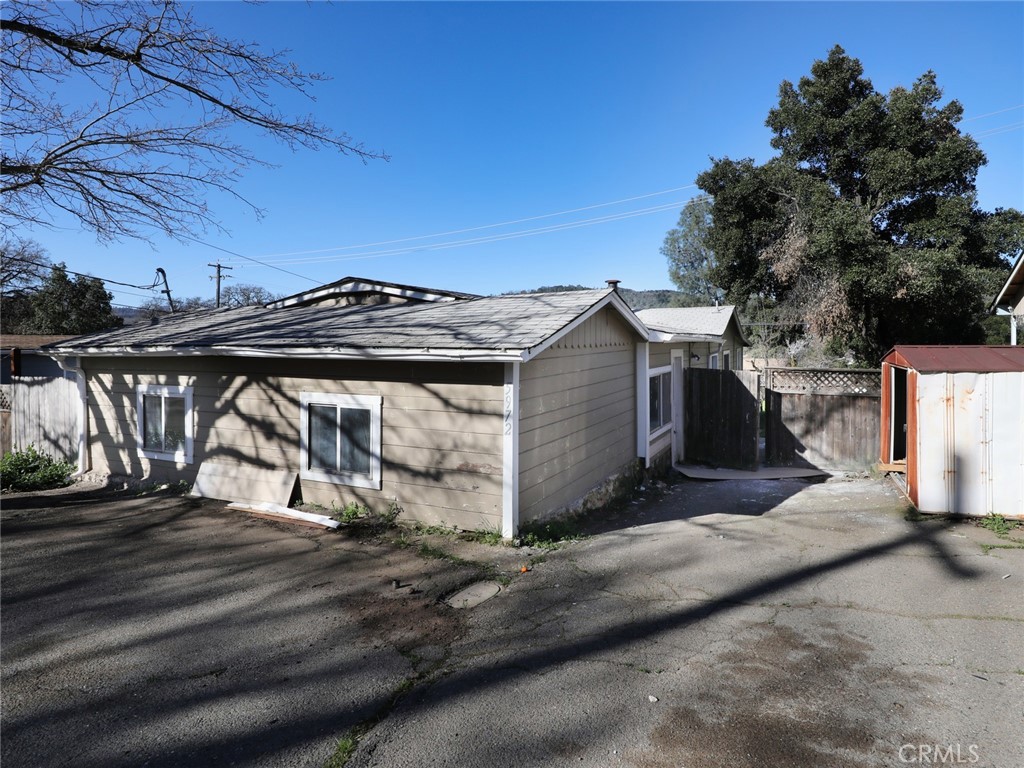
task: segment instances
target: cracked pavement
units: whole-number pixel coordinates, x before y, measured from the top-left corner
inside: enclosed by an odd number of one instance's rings
[[[589,537],[551,553],[394,532],[386,541],[359,539],[229,514],[218,504],[171,497],[106,498],[77,493],[2,501],[3,763],[34,766],[325,765],[342,735],[359,736],[349,766],[384,768],[408,766],[634,766],[641,768],[900,766],[939,746],[946,759],[991,768],[1024,766],[1024,589],[1024,528],[1003,539],[973,522],[907,518],[903,500],[885,483],[861,478],[811,484],[804,481],[675,482],[663,492],[588,520]],[[509,581],[500,594],[469,611],[452,610],[441,599],[474,579],[496,575]],[[462,560],[419,557],[418,540]]]
[[[353,766],[531,766],[552,765],[720,768],[739,766],[899,766],[922,745],[991,768],[1024,766],[1024,601],[1024,549],[988,549],[983,545],[1007,542],[975,524],[935,519],[907,520],[905,503],[889,485],[869,479],[836,479],[819,485],[803,481],[677,482],[659,499],[645,501],[592,524],[596,535],[553,553],[497,597],[472,610],[465,635],[453,644],[445,673],[413,691],[362,741]]]

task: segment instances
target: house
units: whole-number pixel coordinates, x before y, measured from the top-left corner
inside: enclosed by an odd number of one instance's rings
[[[0,384],[10,384],[13,376],[22,377],[59,378],[65,375],[54,358],[39,350],[42,346],[74,338],[69,335],[46,335],[0,334]]]
[[[47,350],[79,373],[84,411],[79,470],[168,481],[195,481],[201,471],[232,480],[234,499],[257,493],[259,473],[285,473],[303,501],[324,504],[356,502],[376,508],[397,502],[407,519],[515,534],[521,524],[579,508],[621,476],[635,471],[647,448],[647,421],[636,416],[646,390],[648,331],[614,289],[483,297],[351,277],[264,305],[174,314],[144,323],[59,343]]]
[[[682,379],[686,368],[729,370],[743,370],[743,347],[750,346],[743,334],[736,307],[729,305],[712,307],[660,308],[642,310],[636,314],[651,331],[647,359],[649,383],[644,411],[649,414],[649,443],[646,453],[647,466],[670,460],[674,462],[684,454],[682,443],[685,434]]]
[[[1019,329],[1024,326],[1024,251],[1017,258],[1010,275],[991,305],[990,311],[997,314],[1004,314],[1009,315],[1010,325],[1011,345],[1017,345],[1017,334]]]
[[[1024,346],[897,346],[885,355],[882,362],[881,433],[881,461],[885,469],[903,474],[908,499],[922,512],[980,516],[998,514],[1009,517],[1024,517],[1024,386]]]

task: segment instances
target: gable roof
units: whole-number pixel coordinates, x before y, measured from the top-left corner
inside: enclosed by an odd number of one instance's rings
[[[726,334],[730,323],[734,323],[737,334],[744,346],[750,346],[745,337],[734,305],[676,308],[658,308],[641,310],[636,314],[649,328],[657,332],[657,338],[652,337],[652,341],[718,341]]]
[[[528,361],[604,307],[611,307],[646,341],[647,330],[615,291],[609,289],[553,293],[508,295],[442,302],[341,306],[256,306],[173,314],[152,322],[81,337],[47,348],[52,354],[72,356],[129,356],[212,355],[386,359]]]
[[[990,311],[994,313],[998,307],[1015,305],[1024,291],[1024,250],[1018,256],[1016,261],[1006,282],[991,304]]]
[[[923,373],[992,372],[1024,371],[1024,346],[938,345],[896,345],[883,357],[883,361],[902,367],[908,367]]]

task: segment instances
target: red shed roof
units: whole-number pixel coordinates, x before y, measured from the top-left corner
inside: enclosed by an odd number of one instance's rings
[[[993,346],[971,345],[944,346],[938,345],[897,345],[884,356],[883,362],[914,369],[920,372],[993,372],[1024,371],[1024,346]]]

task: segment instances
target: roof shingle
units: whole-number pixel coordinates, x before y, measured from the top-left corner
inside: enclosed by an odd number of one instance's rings
[[[81,337],[54,346],[53,350],[70,355],[159,350],[203,350],[215,355],[217,350],[256,349],[269,352],[300,349],[335,350],[371,350],[376,349],[505,351],[526,350],[538,345],[609,295],[609,289],[570,292],[495,296],[445,303],[418,303],[357,306],[303,306],[274,309],[257,306],[204,311],[166,316],[150,324],[141,324]]]

